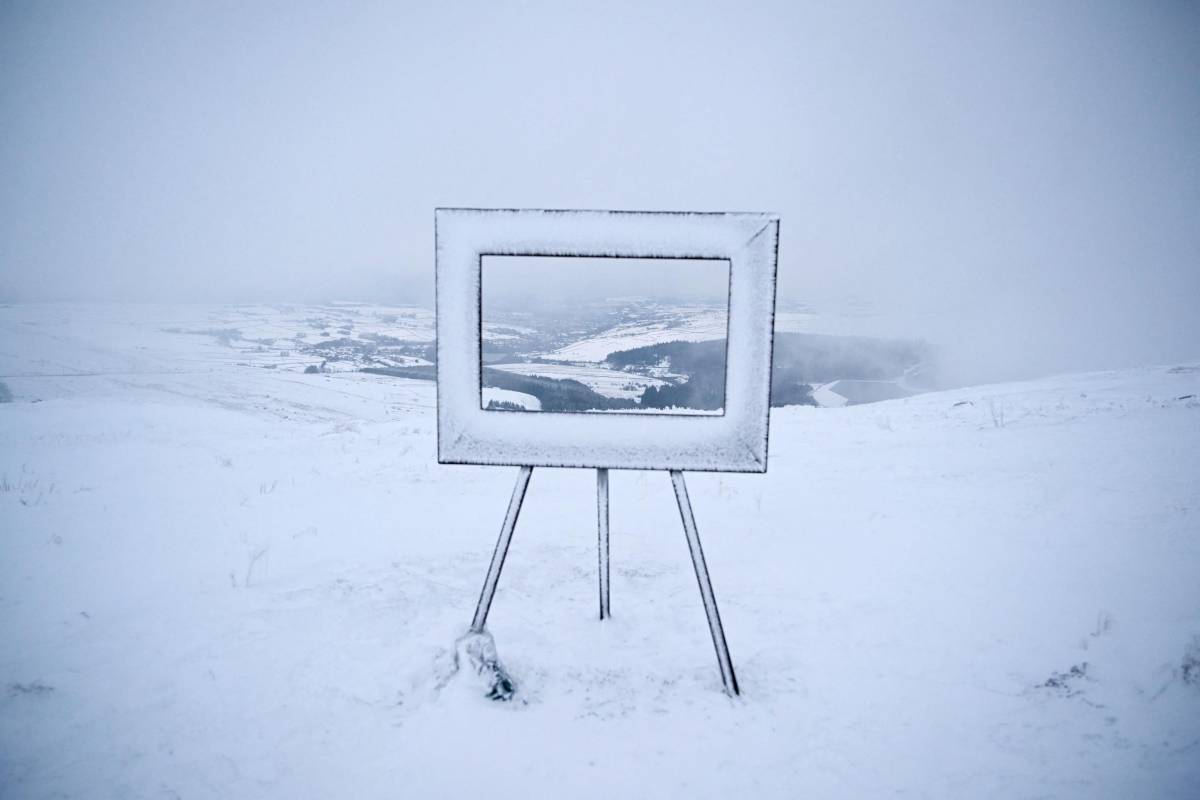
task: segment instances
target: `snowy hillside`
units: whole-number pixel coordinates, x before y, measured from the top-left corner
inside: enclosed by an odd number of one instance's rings
[[[346,371],[305,374],[311,355],[276,367],[290,324],[249,337],[244,308],[61,306],[0,307],[0,379],[13,396],[0,411],[0,797],[198,798],[550,797],[1071,798],[1196,797],[1200,786],[1200,365],[1168,365],[973,388],[854,407],[773,409],[768,474],[687,476],[743,697],[724,696],[668,476],[624,471],[612,475],[612,620],[596,621],[595,476],[586,470],[535,470],[488,625],[519,690],[511,705],[483,700],[466,674],[447,675],[446,652],[468,625],[517,470],[437,465],[433,383]],[[336,331],[345,309],[313,323],[313,337],[419,342],[429,319],[410,310],[358,308],[350,335]],[[211,334],[214,315],[244,329],[240,340]]]

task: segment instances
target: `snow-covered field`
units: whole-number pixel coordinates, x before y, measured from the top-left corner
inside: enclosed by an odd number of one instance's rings
[[[393,307],[360,303],[344,302],[318,306],[269,305],[205,306],[211,322],[238,328],[246,340],[267,339],[292,339],[299,329],[314,337],[323,332],[351,336],[368,334],[388,336],[409,341],[434,341],[434,316],[432,310],[410,306]],[[170,313],[186,312],[188,308],[167,307]]]
[[[517,703],[487,702],[461,672],[445,683],[444,652],[468,624],[517,470],[436,465],[433,384],[352,373],[308,375],[254,366],[216,338],[163,331],[214,310],[86,306],[0,307],[0,377],[14,397],[0,408],[0,793],[19,798],[744,797],[1144,798],[1198,796],[1200,756],[1200,365],[1175,365],[972,388],[844,409],[774,409],[767,475],[691,474],[688,482],[744,696],[724,696],[667,475],[619,472],[612,476],[613,620],[596,621],[595,476],[584,470],[535,470],[488,625],[519,687]]]
[[[838,383],[835,381],[828,383],[814,386],[812,396],[819,406],[827,408],[842,408],[848,404],[848,398],[833,391],[833,387]]]
[[[724,338],[727,330],[727,309],[704,306],[664,306],[657,315],[649,314],[647,319],[615,326],[595,336],[571,344],[547,354],[548,358],[565,361],[600,363],[605,361],[611,353],[669,341],[701,341]]]
[[[563,364],[519,363],[488,365],[493,368],[522,375],[545,377],[557,380],[572,379],[583,383],[597,393],[607,397],[620,398],[639,399],[647,386],[659,386],[668,385],[667,381],[622,371],[597,367]]]
[[[526,393],[486,386],[481,388],[481,405],[486,408],[491,401],[510,403],[521,406],[526,410],[541,411],[541,401],[536,397]]]

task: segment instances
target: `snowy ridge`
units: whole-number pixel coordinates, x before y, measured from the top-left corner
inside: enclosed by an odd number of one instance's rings
[[[1200,364],[1171,365],[964,389],[841,409],[792,407],[772,411],[770,470],[766,475],[689,474],[689,488],[744,697],[724,697],[667,475],[624,471],[612,474],[613,620],[596,621],[594,474],[584,470],[535,470],[488,626],[519,689],[515,704],[491,704],[437,667],[468,622],[517,470],[435,464],[434,384],[353,373],[306,375],[256,367],[214,337],[165,332],[182,314],[141,307],[0,307],[0,373],[14,400],[0,405],[0,629],[0,786],[5,796],[362,797],[882,797],[1187,797],[1200,782]],[[478,735],[487,738],[488,762],[464,769]]]

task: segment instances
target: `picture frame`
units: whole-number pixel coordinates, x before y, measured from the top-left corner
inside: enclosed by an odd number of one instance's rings
[[[439,463],[519,466],[741,472],[767,471],[771,369],[779,226],[779,216],[769,213],[440,208],[435,210],[438,458]],[[485,256],[540,256],[608,258],[727,260],[730,267],[724,414],[716,415],[497,412],[481,408],[482,362],[482,263]]]

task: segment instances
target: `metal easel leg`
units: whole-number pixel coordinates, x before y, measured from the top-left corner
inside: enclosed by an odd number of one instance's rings
[[[611,616],[610,605],[609,513],[608,468],[599,468],[597,472],[598,551],[599,583],[599,616],[602,621]]]
[[[715,598],[682,472],[677,470],[671,470],[670,472],[692,560],[703,601],[718,662],[726,692],[732,695],[740,694],[728,647],[723,630]]]
[[[472,633],[483,633],[488,613],[493,600],[501,570],[508,551],[512,536],[523,501],[533,468],[529,466],[522,466],[520,470],[498,541],[495,548],[470,629]]]

